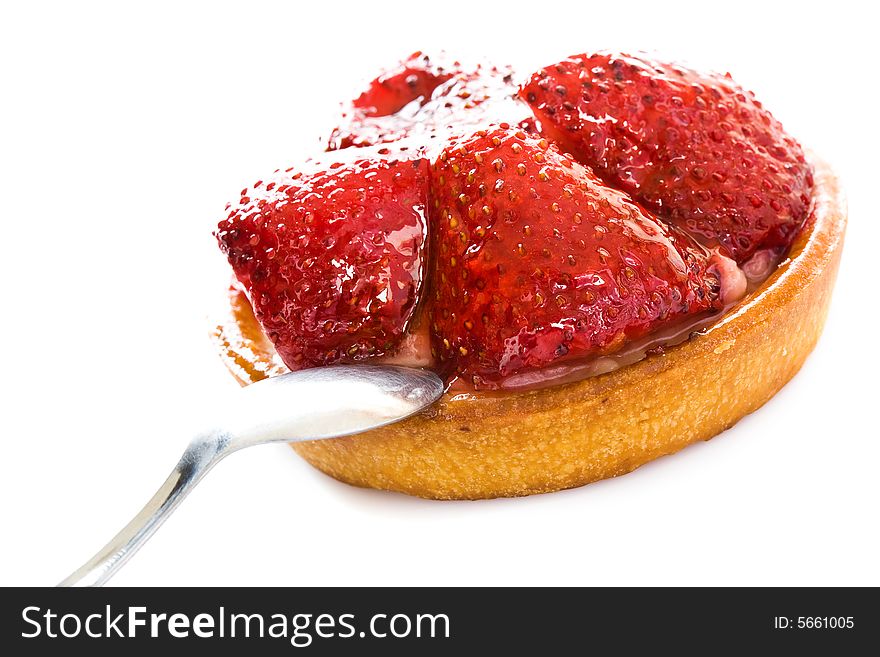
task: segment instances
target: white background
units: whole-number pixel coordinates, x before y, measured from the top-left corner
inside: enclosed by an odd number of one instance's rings
[[[445,504],[349,487],[315,472],[284,445],[245,451],[220,464],[113,583],[120,585],[540,584],[841,585],[880,584],[878,525],[877,345],[878,149],[876,20],[865,14],[870,3],[627,2],[599,3],[403,3],[382,8],[382,3],[144,3],[140,9],[124,3],[4,3],[0,15],[0,262],[3,284],[0,395],[0,585],[53,585],[88,558],[138,510],[171,469],[188,438],[182,427],[194,408],[236,387],[211,349],[208,317],[227,281],[227,268],[210,234],[228,199],[266,173],[313,152],[334,121],[337,102],[355,93],[380,68],[418,49],[487,56],[533,69],[575,52],[602,48],[651,49],[705,68],[727,69],[756,93],[797,138],[835,164],[850,194],[850,229],[832,310],[824,336],[800,374],[773,401],[720,437],[645,466],[631,475],[571,491],[523,499]]]

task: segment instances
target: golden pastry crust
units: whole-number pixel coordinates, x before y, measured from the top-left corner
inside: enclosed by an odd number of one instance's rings
[[[826,317],[841,254],[846,222],[846,205],[836,177],[826,164],[816,161],[814,214],[786,260],[761,287],[707,330],[685,342],[620,370],[574,383],[516,394],[446,395],[425,414],[357,436],[294,445],[294,449],[313,466],[338,479],[351,484],[436,499],[477,499],[551,492],[626,473],[655,458],[675,452],[696,441],[712,438],[764,404],[797,372],[819,338]],[[243,293],[232,291],[223,321],[216,327],[215,338],[225,363],[243,385],[286,371],[259,326]]]

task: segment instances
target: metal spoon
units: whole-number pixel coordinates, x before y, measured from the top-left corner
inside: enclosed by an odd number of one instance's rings
[[[433,372],[396,366],[361,366],[341,365],[299,371],[271,378],[246,387],[221,412],[222,419],[193,438],[171,475],[135,518],[89,561],[62,582],[58,586],[99,586],[109,580],[150,537],[208,471],[224,457],[240,449],[264,443],[304,441],[340,437],[369,430],[398,421],[414,414],[434,403],[443,393],[443,382]]]

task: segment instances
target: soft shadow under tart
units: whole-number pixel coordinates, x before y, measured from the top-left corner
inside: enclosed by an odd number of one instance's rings
[[[683,343],[612,372],[568,384],[519,393],[457,395],[448,393],[427,413],[358,436],[296,444],[293,448],[314,467],[346,483],[437,499],[478,499],[552,492],[624,474],[657,457],[676,452],[691,443],[712,438],[767,402],[799,369],[821,335],[841,255],[846,222],[846,205],[837,179],[825,162],[815,161],[814,211],[783,264],[759,287],[713,325]],[[214,335],[223,360],[242,386],[287,371],[264,336],[244,294],[234,290]]]

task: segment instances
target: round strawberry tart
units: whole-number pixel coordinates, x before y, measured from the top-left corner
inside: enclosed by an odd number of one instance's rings
[[[225,313],[214,334],[225,363],[242,384],[297,369],[347,362],[382,362],[434,369],[448,384],[443,399],[419,416],[360,435],[294,445],[298,453],[317,468],[348,483],[439,499],[468,499],[550,492],[629,472],[645,462],[718,434],[767,401],[797,372],[822,332],[841,251],[847,213],[837,180],[826,164],[807,154],[755,97],[730,78],[640,56],[603,52],[575,55],[520,78],[507,67],[436,60],[418,52],[375,79],[345,110],[324,151],[265,177],[242,192],[214,233],[235,274]]]

